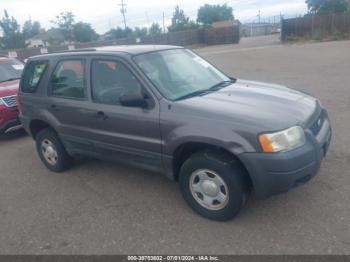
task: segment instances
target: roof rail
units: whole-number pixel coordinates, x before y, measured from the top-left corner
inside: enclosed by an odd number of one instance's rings
[[[59,51],[49,52],[52,53],[66,53],[81,52],[87,52],[96,51],[96,48],[83,48],[85,49],[81,49],[67,50]]]

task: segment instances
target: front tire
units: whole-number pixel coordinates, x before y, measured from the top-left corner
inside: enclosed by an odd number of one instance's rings
[[[73,159],[66,151],[59,137],[55,131],[51,128],[47,128],[39,132],[36,137],[36,145],[39,156],[41,160],[45,165],[48,169],[54,172],[60,172],[64,171],[70,167],[73,163]]]
[[[245,203],[247,195],[247,188],[244,181],[244,171],[240,164],[228,154],[224,152],[207,150],[196,153],[186,160],[182,166],[180,172],[180,177],[179,179],[181,191],[185,200],[193,210],[202,216],[211,220],[224,221],[234,218],[239,212],[242,207]]]

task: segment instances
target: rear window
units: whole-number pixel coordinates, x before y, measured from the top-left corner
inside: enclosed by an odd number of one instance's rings
[[[26,69],[24,73],[21,85],[21,91],[25,93],[34,93],[37,89],[42,78],[48,66],[48,61],[31,61],[26,67]]]

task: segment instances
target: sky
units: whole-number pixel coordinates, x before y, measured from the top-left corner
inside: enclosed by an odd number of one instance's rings
[[[233,8],[235,17],[243,22],[251,22],[256,20],[260,9],[261,18],[276,16],[281,14],[288,16],[294,16],[305,13],[308,10],[304,0],[150,0],[146,1],[136,0],[124,0],[127,10],[126,15],[127,25],[132,28],[136,26],[147,26],[154,22],[158,22],[162,25],[163,15],[163,11],[165,18],[165,24],[169,26],[175,5],[179,5],[182,8],[187,16],[194,20],[196,19],[197,11],[200,6],[206,4],[222,4],[226,3]],[[0,0],[0,11],[2,15],[4,8],[21,23],[30,18],[40,22],[43,27],[47,29],[53,26],[51,22],[60,12],[71,11],[76,15],[76,21],[90,22],[97,32],[101,34],[116,26],[122,26],[123,22],[119,4],[122,0]]]

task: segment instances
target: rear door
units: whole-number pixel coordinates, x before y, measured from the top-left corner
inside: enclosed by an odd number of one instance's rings
[[[88,127],[90,122],[89,107],[89,98],[87,90],[86,68],[87,64],[85,58],[75,57],[58,61],[52,74],[49,81],[48,94],[46,105],[48,111],[54,119],[56,128],[61,138],[69,151],[93,153],[93,143],[89,139],[90,136]]]
[[[158,102],[144,86],[133,69],[126,62],[121,59],[108,59],[104,57],[95,57],[90,61],[90,66],[91,112],[91,118],[89,129],[93,130],[91,140],[95,141],[95,146],[98,153],[103,157],[120,160],[157,170],[161,169],[161,142],[159,122],[159,107]],[[121,105],[119,100],[122,95],[139,92],[144,94],[147,98],[149,106],[147,108],[135,107],[126,107]]]

